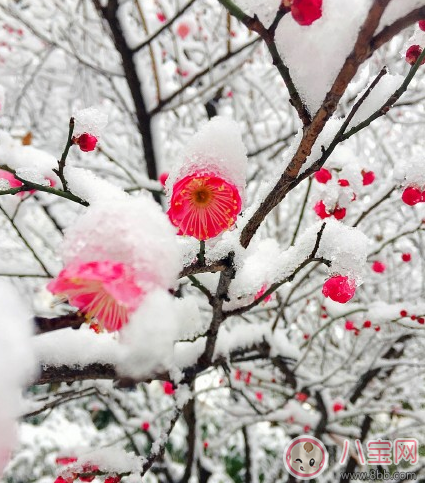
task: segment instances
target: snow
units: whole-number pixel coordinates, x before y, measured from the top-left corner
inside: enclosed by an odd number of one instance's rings
[[[172,298],[166,291],[157,290],[148,294],[139,308],[131,317],[129,322],[122,330],[120,334],[123,347],[122,359],[117,370],[124,375],[137,379],[155,373],[167,372],[173,365],[173,347],[178,333],[178,321]]]
[[[34,169],[30,168],[19,168],[17,169],[16,170],[16,175],[20,178],[26,181],[43,186],[50,186],[50,184],[49,180],[44,177],[41,173]]]
[[[392,24],[396,20],[403,17],[415,9],[425,5],[425,0],[404,0],[402,1],[391,1],[385,10],[380,22],[377,32],[379,32],[387,26]]]
[[[0,116],[2,113],[5,101],[5,89],[1,84],[0,87]]]
[[[285,15],[281,21],[276,31],[276,42],[279,52],[289,69],[293,80],[303,100],[313,114],[317,111],[334,82],[346,59],[355,44],[359,30],[365,19],[372,3],[371,0],[357,0],[353,2],[342,2],[338,0],[323,0],[323,16],[308,27],[298,25],[290,15]]]
[[[397,74],[393,75],[387,74],[382,77],[376,87],[371,92],[365,101],[361,105],[349,124],[349,128],[357,125],[361,122],[365,120],[375,112],[378,111],[391,96],[400,86],[404,80],[404,76]],[[353,104],[354,105],[363,95],[369,86],[360,92]]]
[[[217,116],[204,124],[186,145],[183,155],[179,162],[174,165],[166,182],[166,186],[169,196],[171,196],[172,188],[176,181],[190,174],[201,172],[220,174],[225,180],[234,184],[238,189],[242,199],[244,199],[247,163],[246,149],[243,143],[239,127],[236,122],[221,116]]]
[[[112,197],[107,199],[103,197],[86,209],[73,225],[66,230],[62,251],[64,262],[66,264],[76,260],[83,262],[109,260],[124,263],[135,268],[137,280],[145,288],[159,286],[167,289],[173,287],[177,279],[178,274],[182,267],[174,229],[159,205],[153,199],[150,194],[141,193],[134,197],[127,195],[122,199]]]
[[[72,193],[91,204],[103,200],[122,200],[127,198],[126,193],[119,187],[95,175],[92,171],[85,169],[67,165],[65,168],[64,173],[69,188]]]
[[[129,452],[119,448],[113,447],[109,448],[104,448],[88,452],[86,451],[75,452],[75,456],[78,456],[78,461],[71,468],[82,469],[84,464],[91,464],[99,466],[99,471],[107,473],[141,473],[144,461],[143,457],[136,456],[133,452]]]
[[[52,170],[57,167],[57,161],[55,157],[42,150],[29,146],[22,145],[20,141],[11,137],[6,131],[0,131],[0,164],[5,164],[10,168],[19,171],[25,179],[48,186],[50,184],[44,178],[58,182],[58,178]]]
[[[32,344],[33,350],[38,360],[41,365],[58,366],[64,365],[73,366],[84,366],[93,363],[98,363],[117,364],[119,361],[119,343],[115,335],[104,333],[97,334],[86,326],[82,326],[79,330],[75,330],[68,328],[39,335],[33,339]]]
[[[312,252],[319,232],[323,222],[317,222],[307,229],[298,239],[296,245],[285,250],[278,246],[277,241],[268,239],[259,242],[257,250],[249,250],[246,258],[242,267],[237,273],[231,285],[232,299],[256,294],[265,283],[268,287],[274,283],[282,281],[292,273]],[[316,257],[331,261],[330,274],[346,275],[360,283],[362,279],[362,273],[366,263],[369,240],[359,229],[350,227],[334,219],[329,218],[323,231]]]
[[[20,394],[23,387],[35,373],[35,362],[30,343],[30,337],[32,330],[30,322],[30,311],[23,303],[21,296],[8,281],[0,278],[0,329],[2,335],[0,339],[0,461],[0,476],[16,441],[15,419],[20,413]]]
[[[9,181],[5,179],[0,179],[0,191],[5,191],[10,189],[11,187]]]
[[[256,13],[260,20],[267,28],[272,23],[279,9],[280,3],[281,5],[281,0],[239,0],[235,3],[247,14],[252,16]]]
[[[419,153],[401,159],[394,173],[395,178],[401,185],[405,187],[413,185],[421,188],[425,187],[425,172],[423,168],[423,162],[424,160],[423,153]]]
[[[101,134],[103,130],[106,126],[108,122],[108,115],[95,107],[88,107],[90,108],[83,109],[76,112],[73,117],[75,122],[73,134],[76,138],[77,137],[84,133],[88,133],[98,138]]]

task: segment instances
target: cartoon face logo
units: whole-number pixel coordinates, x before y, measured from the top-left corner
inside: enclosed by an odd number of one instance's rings
[[[325,447],[321,441],[311,436],[306,435],[302,435],[290,441],[286,447],[284,454],[284,462],[286,468],[291,475],[303,480],[309,480],[315,478],[323,472],[327,466],[328,460],[328,454]]]

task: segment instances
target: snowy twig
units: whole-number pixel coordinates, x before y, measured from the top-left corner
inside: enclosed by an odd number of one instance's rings
[[[13,229],[20,239],[33,255],[35,259],[43,270],[47,276],[52,277],[52,275],[43,261],[38,255],[33,247],[29,243],[25,237],[22,232],[11,218],[4,209],[0,205],[0,210],[10,223]]]
[[[52,169],[58,176],[61,181],[63,189],[66,193],[68,191],[67,182],[64,175],[64,171],[69,150],[73,143],[73,134],[75,122],[73,117],[71,117],[69,123],[68,139],[63,152],[61,158],[58,162],[58,169]]]
[[[293,81],[288,68],[283,61],[278,51],[274,38],[275,31],[278,23],[283,16],[285,12],[278,12],[274,21],[269,29],[264,26],[257,16],[251,17],[244,12],[230,0],[218,0],[231,14],[245,25],[248,29],[257,33],[264,41],[272,58],[273,63],[279,72],[286,85],[290,98],[290,102],[296,110],[300,119],[305,127],[311,123],[311,117],[298,92]]]
[[[324,101],[309,125],[304,128],[302,139],[295,154],[276,185],[266,197],[244,228],[241,235],[241,245],[246,248],[267,214],[283,200],[289,191],[299,184],[298,183],[308,175],[304,172],[302,177],[297,179],[299,173],[324,127],[329,119],[335,111],[344,92],[360,66],[366,59],[369,51],[367,47],[371,41],[386,7],[390,0],[375,0],[363,25],[360,30],[352,52],[346,60]]]
[[[61,190],[48,186],[41,185],[22,178],[17,175],[16,171],[3,164],[4,165],[0,165],[0,169],[7,171],[13,174],[17,180],[22,182],[24,184],[21,187],[8,190],[0,191],[0,195],[15,194],[21,192],[26,192],[34,189],[35,190],[53,194],[60,197],[73,201],[84,206],[89,206],[88,202],[71,193],[70,191],[66,191]]]
[[[273,284],[259,297],[250,304],[246,306],[235,309],[231,311],[225,312],[226,317],[242,314],[250,310],[260,304],[263,300],[274,292],[282,285],[293,280],[298,273],[306,266],[310,263],[315,262],[319,262],[324,264],[330,266],[331,262],[330,261],[320,257],[316,257],[317,253],[326,223],[323,223],[317,235],[315,245],[312,252],[309,257],[304,260],[290,275],[286,277],[282,280]]]
[[[196,0],[189,0],[186,5],[185,5],[172,17],[160,28],[154,33],[152,34],[137,46],[132,49],[133,52],[136,53],[148,45],[154,40],[162,33],[166,30],[170,29],[170,27],[174,24],[176,20],[180,17],[194,4]]]
[[[139,76],[134,57],[135,53],[129,46],[126,40],[120,20],[118,0],[110,0],[105,8],[99,0],[93,0],[93,3],[99,14],[105,19],[109,26],[117,52],[120,54],[123,68],[125,76],[133,101],[137,119],[137,126],[142,139],[147,172],[150,179],[158,179],[157,163],[154,145],[152,127],[152,116],[148,111],[146,105],[146,101],[143,95],[143,90],[142,80]],[[159,194],[154,194],[155,199],[159,202]]]

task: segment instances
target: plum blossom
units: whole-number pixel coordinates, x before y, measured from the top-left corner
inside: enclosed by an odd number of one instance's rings
[[[354,281],[345,276],[338,275],[332,277],[325,282],[323,286],[322,292],[325,297],[329,297],[333,301],[341,303],[345,303],[352,299],[355,294],[356,286]]]
[[[101,327],[110,332],[119,330],[128,322],[129,314],[137,309],[143,297],[144,291],[136,284],[134,270],[122,263],[115,263],[111,261],[95,261],[87,263],[73,263],[67,266],[59,273],[58,277],[50,282],[47,287],[53,294],[66,297],[70,304],[78,308],[89,318],[96,318]]]
[[[206,240],[217,236],[224,231],[234,225],[242,205],[241,198],[237,189],[234,185],[214,174],[206,174],[198,173],[191,176],[186,176],[174,185],[168,213],[171,221],[179,230],[178,235],[190,235],[200,240]]]
[[[217,236],[234,225],[243,205],[246,176],[246,149],[242,141],[238,126],[234,122],[222,117],[217,116],[203,126],[187,145],[183,158],[172,170],[166,182],[166,188],[169,199],[169,207],[168,214],[171,221],[178,229],[178,234],[192,236],[200,240],[206,240]]]

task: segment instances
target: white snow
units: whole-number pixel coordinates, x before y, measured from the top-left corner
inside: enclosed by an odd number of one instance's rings
[[[151,374],[154,369],[158,373],[168,371],[173,363],[173,348],[178,332],[178,320],[171,295],[161,290],[157,290],[147,295],[140,307],[131,317],[129,322],[120,332],[122,344],[122,359],[118,369],[123,375],[138,378]]]
[[[380,80],[376,87],[371,92],[364,102],[361,105],[349,124],[349,127],[353,127],[365,120],[371,115],[382,107],[383,105],[400,86],[404,80],[403,76],[399,74],[392,75],[390,74],[385,74]],[[360,92],[353,104],[355,104],[363,95],[369,86]]]
[[[99,137],[106,126],[108,122],[108,115],[100,110],[94,107],[88,107],[90,108],[83,109],[76,112],[73,117],[75,122],[73,134],[76,137],[84,133],[88,133],[96,137]]]
[[[0,131],[0,164],[4,164],[11,168],[19,171],[25,179],[44,185],[50,185],[44,178],[58,182],[58,178],[52,170],[57,167],[57,159],[52,155],[46,152],[28,145],[24,146],[19,140],[12,138],[9,134],[4,131]]]
[[[302,98],[312,113],[316,112],[326,96],[354,45],[360,28],[363,23],[372,4],[371,0],[355,0],[348,2],[343,2],[339,0],[323,0],[323,16],[309,26],[299,26],[289,14],[283,18],[276,31],[276,42],[280,54],[289,68],[293,80]]]
[[[181,262],[174,229],[159,205],[153,200],[150,194],[141,193],[133,197],[126,195],[123,199],[115,198],[107,199],[103,198],[86,209],[82,216],[70,227],[66,231],[62,251],[65,264],[76,260],[83,262],[109,260],[125,263],[135,269],[137,279],[144,288],[159,286],[167,289],[173,286],[181,269]]]
[[[32,331],[30,320],[31,315],[29,310],[25,305],[20,295],[8,281],[0,278],[0,330],[2,335],[0,339],[0,476],[8,459],[16,441],[15,419],[20,413],[20,394],[23,387],[35,373],[35,362],[30,343],[30,335]]]
[[[176,181],[188,175],[201,172],[218,174],[228,181],[235,184],[243,200],[245,191],[247,162],[246,149],[243,143],[239,127],[236,122],[221,116],[217,116],[204,124],[188,143],[185,148],[183,155],[179,162],[174,165],[166,182],[166,188],[170,196],[172,187]]]

